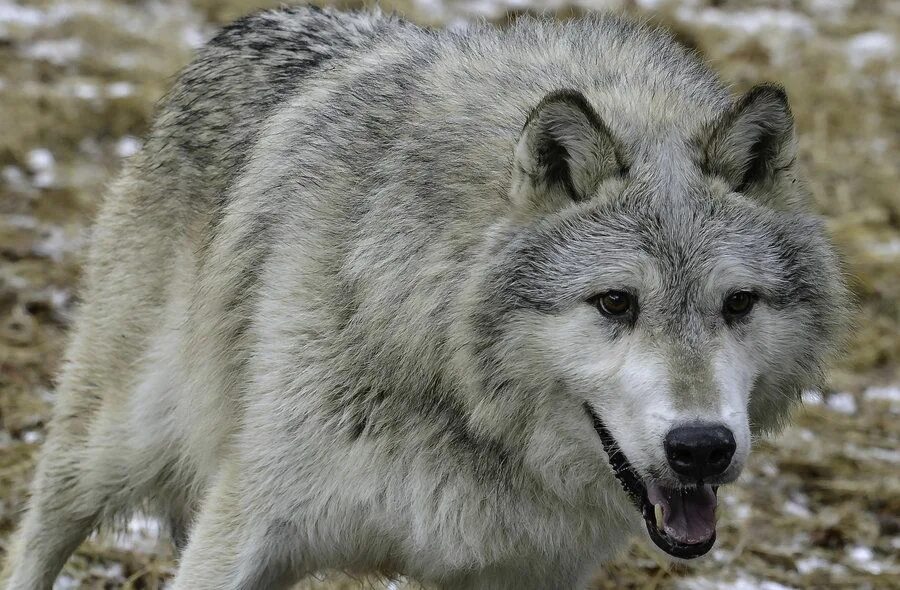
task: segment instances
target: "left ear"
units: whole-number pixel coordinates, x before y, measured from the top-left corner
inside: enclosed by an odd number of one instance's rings
[[[590,198],[604,179],[623,174],[627,170],[619,143],[582,93],[572,90],[562,90],[547,95],[530,113],[515,150],[511,195],[512,203],[521,210],[536,212],[555,211],[572,203]]]
[[[703,164],[706,171],[724,178],[735,191],[759,197],[765,203],[777,198],[776,183],[785,172],[792,177],[796,160],[797,150],[793,119],[785,92],[779,85],[763,84],[753,88],[746,94],[707,131],[705,140],[701,140]]]

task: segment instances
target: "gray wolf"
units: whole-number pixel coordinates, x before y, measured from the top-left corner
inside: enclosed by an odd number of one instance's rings
[[[611,15],[560,24],[524,18],[505,31],[482,25],[455,31],[429,31],[386,15],[292,8],[253,15],[228,26],[201,51],[166,99],[144,147],[109,191],[94,229],[79,312],[30,504],[9,556],[7,589],[47,590],[69,554],[92,529],[139,507],[165,520],[182,552],[176,590],[277,588],[320,570],[398,573],[445,588],[581,588],[631,534],[644,534],[674,558],[696,558],[714,544],[717,488],[739,476],[754,437],[779,428],[803,388],[816,386],[844,327],[847,296],[837,257],[810,205],[797,160],[796,134],[785,92],[765,84],[736,99],[704,63],[664,32]]]

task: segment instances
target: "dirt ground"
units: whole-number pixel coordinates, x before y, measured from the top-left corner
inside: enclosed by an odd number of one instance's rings
[[[900,3],[895,0],[587,0],[571,4],[566,2],[405,0],[381,3],[419,22],[438,26],[482,18],[502,24],[526,11],[548,6],[558,18],[570,18],[589,9],[620,9],[673,27],[680,39],[698,50],[740,91],[762,80],[782,81],[790,95],[800,133],[802,161],[812,181],[818,205],[843,253],[860,311],[855,334],[833,372],[829,391],[808,393],[793,425],[776,439],[759,443],[740,483],[719,492],[726,509],[712,556],[689,566],[670,566],[637,539],[627,554],[598,573],[596,588],[764,589],[807,588],[900,588],[900,151]],[[86,232],[106,185],[124,159],[139,148],[156,103],[176,73],[215,26],[268,3],[249,0],[35,0],[27,2],[0,1],[0,550],[18,519],[54,398],[53,386],[73,308]],[[173,570],[172,551],[166,540],[157,541],[154,521],[135,517],[118,534],[91,537],[70,561],[56,588],[161,588]],[[334,578],[306,585],[322,589],[384,587],[380,582]],[[406,587],[402,580],[387,587]]]

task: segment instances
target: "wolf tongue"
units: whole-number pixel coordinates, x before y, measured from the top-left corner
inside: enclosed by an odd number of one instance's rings
[[[680,489],[666,488],[653,483],[647,485],[648,499],[655,505],[661,505],[663,516],[663,531],[675,541],[686,544],[697,544],[709,540],[715,532],[715,510],[717,503],[716,495],[710,484],[692,488]]]

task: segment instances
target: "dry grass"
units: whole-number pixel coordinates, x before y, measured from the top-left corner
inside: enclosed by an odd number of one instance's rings
[[[726,510],[713,557],[689,568],[665,565],[640,542],[598,576],[597,588],[744,587],[900,588],[900,452],[900,400],[881,400],[876,386],[900,383],[900,72],[900,5],[890,0],[700,0],[682,3],[658,2],[653,14],[640,10],[637,2],[596,0],[598,6],[615,6],[673,27],[683,41],[699,49],[738,90],[762,80],[782,81],[791,97],[801,135],[801,155],[813,184],[818,204],[843,252],[860,307],[857,333],[833,374],[834,389],[843,393],[799,413],[795,425],[776,441],[760,443],[740,484],[724,494]],[[244,0],[164,0],[157,2],[98,0],[36,0],[20,6],[10,20],[11,0],[0,1],[0,423],[0,540],[5,539],[16,520],[53,399],[53,376],[58,366],[78,276],[82,237],[105,185],[135,141],[146,129],[155,104],[178,68],[190,58],[190,44],[208,34],[210,26],[277,2]],[[171,551],[164,542],[157,547],[129,540],[92,539],[84,544],[65,569],[69,588],[157,588],[172,573]],[[439,24],[473,12],[451,2],[442,13],[422,13],[412,1],[383,3],[421,22]],[[333,579],[308,588],[360,588],[362,581]],[[483,15],[500,23],[510,18],[497,3]],[[555,11],[560,18],[576,16],[584,9],[567,5]],[[736,11],[747,17],[736,25]]]

